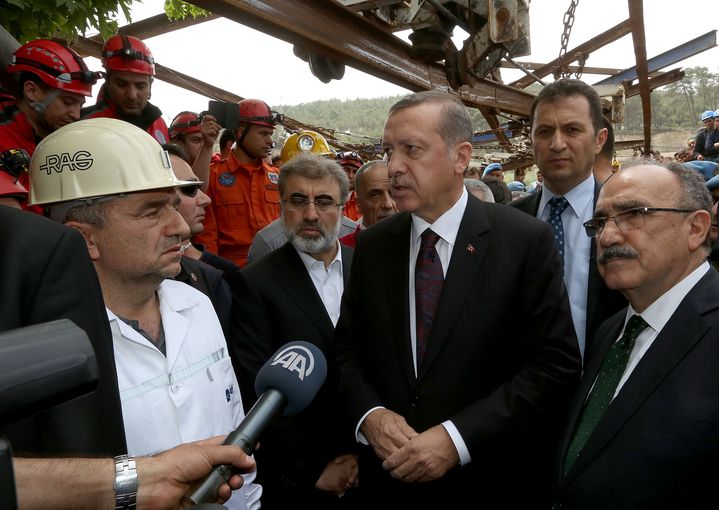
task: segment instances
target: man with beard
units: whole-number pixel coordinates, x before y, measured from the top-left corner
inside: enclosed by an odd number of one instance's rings
[[[284,164],[279,179],[282,210],[281,219],[289,242],[244,269],[232,282],[234,297],[229,345],[245,403],[250,406],[256,399],[254,384],[257,373],[269,357],[288,340],[299,339],[311,342],[325,352],[338,318],[343,290],[349,275],[352,249],[340,245],[337,238],[343,207],[349,191],[348,177],[336,162],[313,154],[301,154]],[[265,433],[255,457],[262,466],[258,473],[259,481],[263,486],[263,509],[291,508],[301,501],[304,507],[318,509],[347,507],[352,498],[336,498],[357,481],[357,463],[350,444],[340,441],[340,432],[350,430],[337,411],[334,400],[336,385],[335,372],[330,369],[327,380],[310,407],[298,415],[276,420]]]
[[[201,292],[181,282],[172,280],[180,271],[182,240],[189,237],[190,229],[178,210],[181,200],[176,191],[178,187],[197,185],[197,181],[176,179],[168,155],[149,133],[118,119],[98,118],[79,121],[56,131],[40,143],[31,162],[31,204],[47,206],[51,218],[81,232],[98,276],[112,335],[117,379],[129,455],[148,455],[170,449],[180,444],[226,434],[235,429],[244,417],[243,406],[221,325],[208,297]],[[234,509],[259,508],[260,487],[251,483],[255,473],[249,473],[241,491],[228,502]],[[58,167],[62,154],[80,155]]]

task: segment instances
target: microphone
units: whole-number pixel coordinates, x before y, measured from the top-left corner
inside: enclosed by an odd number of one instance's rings
[[[281,346],[259,371],[255,381],[255,390],[259,398],[236,429],[228,435],[223,444],[238,446],[248,455],[252,454],[261,434],[272,421],[280,415],[289,416],[296,414],[305,409],[312,401],[325,380],[327,369],[325,357],[317,346],[305,341],[293,341]],[[215,467],[204,479],[190,489],[189,499],[196,504],[216,501],[219,487],[228,481],[235,471],[233,465],[220,465]]]

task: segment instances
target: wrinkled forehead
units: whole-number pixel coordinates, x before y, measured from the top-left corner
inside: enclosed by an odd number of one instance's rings
[[[596,210],[600,212],[614,212],[636,207],[652,206],[657,207],[671,207],[676,206],[679,190],[679,180],[670,170],[659,166],[647,165],[640,165],[623,169],[611,176],[604,184],[598,198]]]

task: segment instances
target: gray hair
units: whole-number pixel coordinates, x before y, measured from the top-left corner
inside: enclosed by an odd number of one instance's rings
[[[458,143],[472,142],[473,131],[470,117],[467,109],[464,105],[456,96],[440,90],[430,90],[412,94],[400,100],[390,108],[388,116],[389,117],[401,110],[425,104],[438,104],[442,105],[438,127],[439,132],[446,145],[451,149]]]
[[[360,192],[364,192],[364,184],[362,180],[362,177],[365,172],[378,165],[382,165],[386,166],[387,162],[384,160],[374,160],[363,164],[356,172],[354,178],[355,186],[355,190],[359,196]]]
[[[343,206],[346,201],[349,193],[349,181],[347,176],[343,169],[336,161],[328,159],[312,153],[303,153],[296,156],[286,163],[282,165],[278,181],[280,196],[284,196],[287,180],[291,177],[297,175],[312,180],[318,180],[330,177],[339,185],[340,191],[340,202]]]
[[[477,190],[482,197],[482,201],[494,203],[495,202],[493,193],[489,186],[479,179],[465,178],[464,180],[464,184],[468,191]]]
[[[673,161],[666,163],[659,162],[655,160],[643,159],[634,159],[625,164],[620,172],[624,171],[629,168],[639,166],[653,166],[667,169],[679,179],[678,201],[676,205],[677,208],[692,210],[702,210],[707,212],[711,215],[711,211],[713,203],[712,197],[706,186],[703,176],[698,172],[692,169],[685,167],[681,163]],[[705,245],[707,249],[711,249],[711,243],[707,235]],[[668,208],[673,204],[667,204]]]

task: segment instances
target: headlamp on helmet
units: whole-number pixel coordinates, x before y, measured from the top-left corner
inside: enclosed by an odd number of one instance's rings
[[[17,180],[22,173],[28,172],[30,160],[30,157],[27,151],[23,149],[16,149],[12,148],[0,153],[0,168],[9,174]]]

